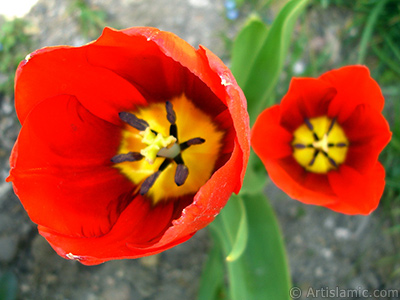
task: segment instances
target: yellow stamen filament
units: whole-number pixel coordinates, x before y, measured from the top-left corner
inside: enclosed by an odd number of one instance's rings
[[[171,147],[178,140],[172,136],[165,137],[159,133],[157,135],[148,127],[143,131],[138,133],[143,137],[141,142],[149,146],[145,148],[140,150],[140,154],[142,154],[145,159],[151,164],[153,164],[158,153],[163,148]]]

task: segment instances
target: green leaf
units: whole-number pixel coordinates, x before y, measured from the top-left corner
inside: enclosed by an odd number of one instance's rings
[[[390,38],[389,34],[384,34],[384,39],[386,43],[392,51],[399,62],[400,62],[400,51],[398,47],[398,45],[396,45],[394,41]]]
[[[364,64],[365,59],[367,52],[368,45],[371,39],[378,16],[381,14],[387,2],[387,0],[382,0],[377,2],[375,6],[371,11],[371,12],[368,17],[367,22],[362,34],[360,44],[358,59],[357,63],[360,64]]]
[[[244,4],[245,0],[235,0],[236,6],[239,7],[240,7]]]
[[[246,210],[242,199],[238,196],[232,196],[231,202],[235,201],[237,203],[235,209],[240,213],[238,229],[230,252],[225,259],[229,262],[232,262],[240,258],[244,251],[245,251],[248,239],[248,223],[246,214]]]
[[[15,300],[17,295],[18,284],[17,283],[17,279],[13,272],[7,271],[7,272],[3,274],[0,278],[0,299],[5,300]]]
[[[393,60],[387,55],[385,51],[381,50],[377,47],[374,45],[372,45],[372,49],[376,55],[377,55],[381,62],[385,63],[388,68],[395,72],[400,76],[400,67],[399,67],[397,62]]]
[[[263,23],[259,17],[255,15],[252,15],[238,34],[234,42],[232,50],[231,66],[231,70],[240,86],[244,86],[250,74],[252,68],[261,48],[262,44],[266,37],[268,32],[268,29],[265,23]]]
[[[203,269],[203,272],[200,281],[197,300],[217,300],[221,299],[220,295],[225,288],[224,281],[224,266],[222,250],[219,240],[216,236],[215,232],[211,231],[214,243],[209,253],[208,258]]]
[[[235,77],[239,79],[239,84],[245,93],[248,103],[248,108],[251,124],[255,121],[256,116],[266,107],[269,98],[278,80],[285,61],[296,21],[308,2],[308,0],[292,0],[286,4],[275,19],[271,28],[267,33],[258,22],[254,21],[248,24],[239,35],[234,46],[235,50],[232,55],[232,71]],[[242,41],[247,41],[246,46],[241,46],[244,42]]]
[[[227,265],[229,278],[229,289],[232,300],[244,300],[277,299],[282,300],[289,299],[289,290],[291,285],[283,242],[279,227],[273,211],[264,194],[261,193],[256,195],[247,195],[243,196],[243,202],[247,215],[248,226],[249,230],[247,246],[241,257],[234,261],[226,261]],[[238,204],[231,199],[221,213],[211,225],[217,234],[226,255],[230,253],[235,241],[235,236],[238,230],[240,221],[240,212],[237,210]]]
[[[265,168],[262,164],[260,160],[255,153],[251,149],[251,152],[246,172],[242,188],[240,192],[241,195],[250,194],[257,194],[261,193],[264,189],[267,179]]]
[[[224,207],[223,211],[211,225],[211,229],[216,233],[218,237],[222,242],[224,249],[226,260],[231,262],[236,260],[244,253],[248,239],[248,223],[245,206],[241,197],[237,195],[232,195],[226,206]],[[214,225],[218,224],[218,226]]]

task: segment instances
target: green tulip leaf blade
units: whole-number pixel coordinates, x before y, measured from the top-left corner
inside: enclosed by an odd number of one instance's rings
[[[211,229],[216,233],[217,240],[221,243],[225,256],[229,255],[234,247],[237,238],[241,220],[240,203],[237,198],[241,199],[247,218],[248,234],[246,246],[242,254],[233,261],[226,261],[228,271],[230,300],[241,300],[278,299],[289,300],[289,290],[291,285],[287,262],[286,255],[280,229],[273,211],[268,201],[263,193],[258,194],[247,194],[239,196],[234,196],[229,200],[227,205],[211,225]]]
[[[302,13],[309,0],[291,0],[281,10],[268,31],[261,26],[258,21],[254,20],[248,23],[239,34],[233,48],[232,59],[232,71],[247,98],[249,115],[251,123],[254,123],[256,117],[267,105],[273,90],[277,83],[286,59],[289,47],[291,43],[291,39],[298,16]],[[246,46],[241,45],[245,42],[247,42]]]
[[[207,260],[203,268],[202,276],[201,277],[197,296],[197,300],[219,300],[224,299],[222,296],[225,289],[224,272],[225,271],[222,247],[217,236],[217,233],[211,230],[211,234],[214,242],[209,252]]]
[[[16,276],[10,271],[6,272],[0,276],[0,299],[5,300],[15,300],[17,296],[18,284]]]
[[[248,223],[246,211],[242,198],[238,196],[233,196],[230,201],[236,201],[236,209],[240,214],[239,223],[238,227],[230,253],[227,255],[226,259],[228,262],[232,262],[240,258],[245,251],[248,240]],[[229,227],[229,222],[228,225]]]
[[[232,50],[231,69],[239,85],[243,87],[247,81],[255,61],[260,51],[262,44],[266,37],[268,32],[268,29],[265,23],[256,15],[252,15],[238,34],[234,42]]]

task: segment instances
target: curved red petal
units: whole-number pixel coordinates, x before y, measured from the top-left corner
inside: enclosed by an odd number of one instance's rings
[[[159,47],[155,43],[148,41],[146,37],[139,34],[133,35],[128,35],[123,31],[117,31],[109,28],[105,28],[101,37],[88,48],[88,60],[90,64],[98,67],[107,69],[124,78],[142,92],[148,99],[165,100],[182,93],[183,80],[184,71],[179,64],[163,54]],[[153,29],[157,32],[159,30]]]
[[[336,196],[332,190],[327,179],[326,175],[315,174],[305,171],[291,156],[286,158],[280,159],[262,160],[271,179],[275,184],[292,198],[299,201],[307,204],[322,205],[326,205],[336,201]]]
[[[385,186],[385,171],[382,165],[377,161],[375,165],[368,173],[361,174],[352,168],[345,165],[341,166],[338,172],[332,172],[328,175],[332,188],[338,196],[338,202],[325,206],[337,212],[348,214],[360,214],[367,215],[377,208]]]
[[[76,96],[84,107],[97,116],[115,124],[121,124],[117,114],[122,111],[131,110],[135,104],[144,104],[147,102],[134,86],[124,79],[113,72],[109,70],[91,65],[88,61],[87,54],[94,45],[90,44],[82,47],[55,47],[45,48],[32,53],[26,61],[22,62],[18,68],[15,89],[15,100],[17,115],[22,125],[30,111],[39,103],[48,98],[63,94],[72,95]]]
[[[226,67],[220,59],[205,47],[200,46],[199,52],[204,54],[207,58],[210,69],[218,75],[220,80],[219,84],[210,77],[205,77],[204,74],[199,74],[201,80],[207,84],[210,88],[223,102],[227,107],[233,122],[233,127],[236,135],[235,146],[239,147],[242,153],[242,158],[240,163],[235,166],[241,169],[240,178],[233,192],[238,193],[242,185],[250,152],[250,131],[249,118],[247,110],[247,103],[243,92],[238,85],[230,70]],[[221,92],[221,87],[223,88]]]
[[[100,236],[109,230],[130,199],[125,196],[133,187],[116,169],[112,168],[110,159],[115,155],[116,150],[119,145],[120,129],[116,126],[102,120],[93,115],[83,107],[73,96],[63,95],[42,101],[34,108],[25,120],[18,138],[18,142],[12,153],[10,177],[16,192],[33,221],[41,225],[52,228],[60,233],[75,236]]]
[[[382,111],[384,104],[384,99],[380,88],[376,81],[371,78],[368,68],[364,66],[348,66],[324,73],[324,74],[318,78],[334,86],[337,90],[337,95],[329,108],[329,116],[337,116],[340,123],[344,122],[358,105],[363,104],[369,105],[373,109],[378,112]]]
[[[281,125],[288,129],[291,133],[292,132],[304,123],[304,119],[321,116],[326,114],[331,101],[336,96],[336,90],[334,86],[320,79],[308,78],[293,78],[287,93],[283,98],[280,105],[281,113]]]
[[[158,240],[167,227],[170,225],[173,214],[173,204],[161,205],[153,207],[150,202],[139,195],[136,195],[120,215],[117,221],[108,233],[98,237],[81,238],[77,237],[63,235],[51,229],[44,226],[39,226],[39,231],[49,242],[52,246],[60,255],[65,257],[69,253],[80,257],[81,262],[89,265],[103,262],[111,259],[134,258],[144,255],[142,251],[155,243],[154,239]],[[129,246],[129,242],[137,245],[138,251]]]
[[[221,84],[221,68],[227,75],[229,80],[234,80],[229,70],[218,58],[205,48],[201,47],[197,50],[185,41],[181,39],[173,33],[159,30],[155,28],[143,27],[134,27],[119,31],[106,28],[96,44],[105,46],[116,45],[120,48],[129,49],[130,52],[134,51],[135,55],[139,58],[135,65],[148,77],[154,80],[146,80],[139,78],[131,81],[138,82],[142,82],[141,86],[146,87],[154,81],[150,91],[158,91],[161,96],[176,89],[181,92],[180,88],[183,83],[176,79],[187,80],[182,76],[188,70],[208,86],[218,97],[221,101],[225,101],[225,97],[221,97],[221,93],[224,93],[225,86]],[[147,57],[151,57],[158,69],[158,74],[150,73],[147,75],[147,71],[140,67],[141,61]],[[129,76],[141,77],[135,71],[125,72],[126,67],[113,57],[114,61],[109,63],[115,64],[113,70],[121,71]],[[131,44],[132,37],[136,38],[137,44],[133,45]],[[159,82],[164,83],[162,86],[155,86]],[[96,62],[101,63],[97,59]]]
[[[346,158],[345,164],[351,167],[361,173],[369,172],[375,165],[380,153],[389,142],[391,137],[391,134],[388,123],[381,113],[366,105],[359,105],[341,126],[345,131],[346,135],[350,142],[350,146]]]
[[[280,125],[281,117],[279,105],[275,105],[263,111],[257,118],[253,126],[251,134],[251,144],[255,152],[260,158],[271,159],[276,159],[292,155],[293,151],[291,145],[293,138],[292,134],[288,132],[285,128]]]

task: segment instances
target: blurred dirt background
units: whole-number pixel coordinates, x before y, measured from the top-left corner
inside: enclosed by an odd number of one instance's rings
[[[131,300],[191,300],[195,299],[201,272],[210,244],[207,230],[200,231],[188,242],[155,256],[135,260],[113,261],[97,266],[89,267],[60,258],[37,232],[36,226],[30,221],[16,196],[12,192],[11,184],[3,182],[9,171],[8,158],[20,127],[15,114],[12,97],[0,94],[0,273],[10,272],[16,276],[18,287],[18,299],[47,300],[104,300],[108,299]],[[400,287],[399,277],[393,276],[394,270],[400,268],[398,260],[391,259],[399,252],[399,242],[390,233],[390,226],[381,208],[368,217],[341,215],[322,208],[303,205],[290,199],[270,183],[266,189],[280,221],[285,240],[291,269],[293,285],[307,291],[310,286],[316,289],[325,287],[345,289],[374,290],[396,289]],[[117,28],[136,26],[151,26],[176,33],[195,47],[202,44],[227,61],[229,55],[229,44],[246,16],[233,14],[225,6],[222,0],[92,0],[87,2],[91,10],[100,13],[89,16],[89,20]],[[73,5],[74,1],[52,0],[40,0],[24,18],[28,22],[34,46],[30,51],[40,47],[64,44],[79,46],[100,35],[100,31],[84,28],[82,24],[84,10]],[[324,10],[318,7],[307,11],[313,38],[308,47],[320,48],[329,47],[334,51],[325,70],[340,65],[342,47],[340,37],[342,26],[353,16],[349,11]],[[272,6],[265,18],[271,20],[279,7]],[[286,90],[288,86],[281,86],[282,91]],[[0,73],[0,81],[4,79]]]

